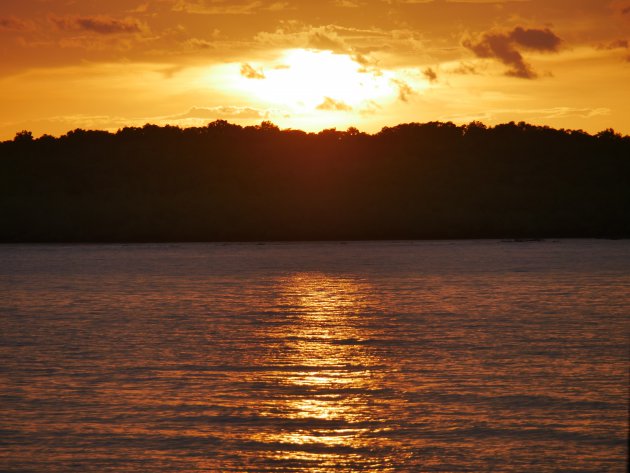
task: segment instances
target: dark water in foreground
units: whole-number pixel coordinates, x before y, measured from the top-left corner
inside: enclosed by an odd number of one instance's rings
[[[623,472],[626,468],[628,353],[630,342],[630,241],[564,241],[554,242],[508,243],[495,241],[370,243],[0,246],[0,471],[155,472],[371,471],[376,472]]]

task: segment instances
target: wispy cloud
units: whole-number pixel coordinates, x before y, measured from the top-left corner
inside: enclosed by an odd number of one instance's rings
[[[476,75],[480,73],[476,65],[466,62],[460,62],[458,66],[449,71],[455,74],[468,75]]]
[[[241,66],[240,73],[243,77],[250,79],[255,79],[259,80],[267,78],[262,71],[263,70],[258,70],[254,69],[251,65],[246,63]]]
[[[339,101],[329,97],[325,97],[322,103],[316,107],[317,110],[324,111],[351,111],[352,107],[342,101]]]
[[[270,32],[264,31],[257,33],[254,39],[258,43],[276,47],[296,47],[313,49],[328,50],[339,53],[346,53],[351,51],[352,49],[344,40],[335,27],[331,25],[319,26],[315,27],[290,21],[285,21],[274,31]]]
[[[190,14],[209,15],[251,15],[261,11],[279,12],[291,9],[290,3],[282,1],[266,2],[259,0],[178,0],[173,4],[173,11],[185,12]]]
[[[84,31],[107,35],[110,34],[123,34],[138,33],[142,31],[141,25],[137,20],[130,18],[119,19],[106,16],[75,16],[71,17],[52,17],[51,20],[60,30],[79,31]]]
[[[628,40],[624,39],[619,39],[603,44],[599,44],[596,49],[606,50],[625,49],[629,49],[630,47],[630,43]]]
[[[24,21],[20,19],[13,17],[0,17],[0,30],[24,30],[29,29],[28,24]]]
[[[360,6],[359,2],[356,0],[334,0],[334,5],[338,7],[347,8],[359,8]]]
[[[197,119],[265,119],[269,118],[270,112],[266,110],[262,110],[249,107],[223,106],[219,106],[215,107],[194,107],[184,114],[168,117],[175,120],[192,118]]]

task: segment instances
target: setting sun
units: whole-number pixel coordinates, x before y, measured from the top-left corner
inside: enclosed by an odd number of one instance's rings
[[[396,95],[392,73],[366,68],[348,55],[342,54],[335,54],[329,51],[315,51],[300,49],[293,49],[284,52],[276,63],[269,67],[261,66],[256,74],[242,74],[236,84],[245,93],[275,105],[286,106],[297,112],[313,111],[328,112],[346,112],[359,111],[368,107],[377,100],[394,100]],[[248,64],[251,70],[257,70]]]

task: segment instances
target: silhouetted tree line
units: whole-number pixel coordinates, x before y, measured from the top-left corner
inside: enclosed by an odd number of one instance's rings
[[[282,130],[267,121],[258,126],[241,127],[219,119],[202,128],[161,127],[150,125],[122,129],[115,133],[77,129],[57,138],[46,135],[36,139],[27,131],[18,133],[13,141],[0,142],[0,241],[164,241],[471,238],[630,237],[630,137],[607,130],[596,135],[514,122],[489,128],[476,121],[464,126],[438,122],[401,124],[370,135],[351,128],[344,132],[331,129],[314,134],[296,130]]]

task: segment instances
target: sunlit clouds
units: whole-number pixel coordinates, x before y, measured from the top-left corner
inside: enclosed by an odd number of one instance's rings
[[[353,119],[358,115],[366,113],[376,104],[383,107],[395,101],[401,95],[398,91],[402,80],[397,76],[404,76],[404,72],[396,72],[378,69],[372,70],[366,69],[360,62],[345,54],[335,54],[330,51],[292,49],[280,53],[276,60],[255,68],[249,64],[240,65],[240,77],[231,84],[235,95],[255,101],[266,102],[290,115],[312,116],[312,121],[334,125],[338,117],[331,118],[322,116],[331,112],[353,113]],[[427,87],[419,79],[415,87]],[[222,74],[231,75],[229,65]]]
[[[630,100],[624,91],[630,80],[630,2],[617,0],[456,1],[367,0],[321,1],[115,0],[105,3],[7,0],[0,5],[0,139],[11,139],[18,130],[28,129],[37,134],[61,134],[76,127],[97,127],[116,131],[120,126],[144,124],[202,125],[213,119],[226,119],[245,125],[268,119],[283,127],[309,129],[355,126],[367,132],[408,121],[480,119],[491,125],[505,120],[526,120],[539,124],[596,131],[610,127],[630,133]],[[564,114],[540,112],[564,109]]]

